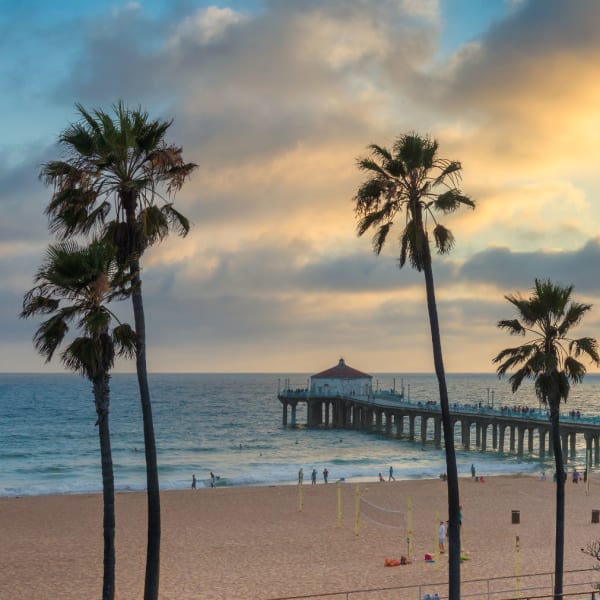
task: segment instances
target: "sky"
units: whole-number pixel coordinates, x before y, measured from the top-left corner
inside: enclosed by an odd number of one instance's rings
[[[23,299],[51,239],[44,210],[53,192],[38,179],[42,163],[62,157],[57,136],[77,118],[75,104],[109,110],[117,100],[147,110],[153,118],[174,119],[166,140],[182,146],[185,159],[199,166],[175,199],[176,207],[191,219],[192,229],[186,238],[171,237],[145,254],[142,269],[150,372],[317,372],[334,365],[342,356],[350,366],[369,372],[433,372],[433,362],[423,274],[398,265],[397,231],[392,233],[380,257],[373,253],[369,234],[358,238],[352,199],[364,178],[355,165],[372,142],[389,147],[400,134],[414,131],[438,139],[440,156],[462,162],[462,189],[477,205],[441,219],[457,238],[452,254],[434,257],[434,274],[445,365],[448,372],[494,372],[493,357],[502,349],[520,343],[496,327],[498,320],[516,317],[504,295],[530,292],[536,277],[574,286],[573,299],[595,305],[574,333],[600,338],[600,147],[596,141],[600,123],[600,3],[595,0],[243,0],[215,3],[192,0],[19,2],[0,1],[0,111],[3,115],[0,147],[0,372],[63,371],[58,359],[46,365],[31,344],[36,321],[18,319]],[[133,321],[128,303],[116,308],[122,319]],[[134,363],[122,361],[117,371],[135,371]]]

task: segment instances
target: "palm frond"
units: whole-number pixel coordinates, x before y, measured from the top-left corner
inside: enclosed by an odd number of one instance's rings
[[[439,254],[446,254],[450,252],[454,245],[455,239],[451,231],[439,223],[433,230],[434,242]]]
[[[497,326],[498,328],[507,330],[511,335],[525,335],[526,329],[522,325],[516,318],[511,320],[502,320],[498,321]]]
[[[563,367],[564,372],[568,378],[572,381],[576,383],[580,383],[583,379],[587,371],[583,363],[582,363],[571,356],[566,356]]]
[[[119,356],[129,358],[134,358],[136,351],[138,338],[136,333],[129,324],[124,323],[119,325],[113,329],[112,334],[114,344]]]
[[[22,318],[28,318],[40,314],[49,314],[56,311],[59,305],[59,300],[44,295],[40,293],[39,288],[36,287],[25,294],[23,302],[23,309],[19,316]]]
[[[474,209],[476,204],[469,197],[464,195],[457,190],[453,189],[445,192],[439,195],[433,200],[432,205],[436,210],[438,210],[444,214],[449,214],[455,211],[462,206],[467,206]]]
[[[385,181],[379,178],[370,178],[360,186],[354,199],[356,204],[355,207],[355,213],[360,216],[372,211],[378,209],[382,194],[386,191],[387,187]]]
[[[164,204],[160,209],[163,214],[166,218],[170,226],[179,236],[185,237],[188,233],[190,229],[190,221],[181,213],[175,209],[172,203]]]
[[[381,224],[372,239],[372,243],[374,251],[377,255],[379,255],[385,243],[388,234],[394,222],[388,222]]]
[[[102,374],[110,371],[114,364],[114,349],[111,338],[106,334],[95,337],[90,337],[84,336],[74,339],[66,348],[61,357],[63,364],[69,369],[79,373],[85,376],[89,379],[93,379]]]
[[[585,314],[587,312],[592,309],[592,304],[583,304],[575,302],[572,302],[564,312],[564,316],[562,321],[557,328],[560,336],[565,336],[571,328],[577,325],[581,320]]]
[[[407,223],[400,237],[401,250],[400,255],[400,268],[403,267],[407,259],[412,267],[421,272],[425,266],[425,262],[428,255],[425,250],[425,246],[428,242],[427,235],[414,219],[410,219]]]
[[[509,382],[511,386],[511,391],[514,393],[519,389],[524,379],[534,377],[535,375],[528,364],[525,364],[524,366],[513,373],[509,378]],[[498,369],[498,375],[500,376],[506,373],[506,369],[502,370]]]
[[[453,183],[457,183],[460,179],[460,174],[462,167],[461,163],[458,161],[440,161],[439,168],[440,166],[440,173],[436,178],[432,180],[432,187],[442,184],[448,177]]]
[[[583,354],[595,364],[598,365],[600,362],[600,357],[597,340],[590,337],[585,337],[576,339],[570,341],[569,346],[569,352],[578,357]]]
[[[388,172],[381,166],[371,158],[358,158],[357,165],[360,170],[369,171],[377,174],[385,179],[390,177],[389,176]]]
[[[386,162],[393,160],[393,156],[391,152],[386,148],[382,146],[375,144],[369,144],[368,148],[371,152],[372,156]]]
[[[141,225],[141,231],[144,239],[150,244],[152,244],[163,239],[168,235],[169,229],[169,222],[166,215],[156,205],[151,205],[139,212],[139,221]]]
[[[42,323],[36,331],[33,338],[34,346],[39,353],[46,358],[46,363],[51,360],[56,350],[62,342],[69,329],[68,325],[61,314],[57,314]]]

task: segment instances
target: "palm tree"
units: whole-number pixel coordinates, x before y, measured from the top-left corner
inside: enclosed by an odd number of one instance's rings
[[[164,137],[173,121],[151,120],[145,110],[128,108],[120,102],[113,106],[114,116],[100,110],[89,111],[77,104],[81,120],[72,124],[60,135],[59,142],[66,155],[65,160],[47,162],[42,168],[40,176],[45,183],[54,187],[54,193],[46,211],[50,220],[50,229],[62,239],[99,230],[116,245],[120,264],[129,269],[132,279],[133,291],[131,295],[137,336],[136,367],[143,418],[148,500],[148,536],[144,599],[157,600],[159,588],[161,522],[157,457],[146,363],[146,331],[140,270],[140,260],[147,247],[165,238],[171,229],[184,236],[189,231],[189,221],[164,199],[175,194],[196,167],[193,163],[184,163],[181,147],[167,144]]]
[[[49,247],[45,261],[34,278],[38,284],[25,295],[21,317],[26,318],[41,315],[50,315],[35,332],[34,343],[38,352],[50,361],[58,348],[64,343],[72,322],[82,333],[70,342],[61,354],[61,360],[68,369],[79,373],[92,382],[100,444],[103,488],[103,526],[104,548],[103,600],[113,600],[115,591],[115,519],[114,482],[109,425],[109,406],[110,398],[109,379],[116,355],[134,356],[135,348],[135,334],[127,324],[119,324],[111,330],[110,326],[113,315],[106,304],[116,298],[122,298],[124,285],[114,260],[114,251],[105,244],[94,242],[88,247],[80,248],[72,243]]]
[[[556,494],[555,573],[554,598],[558,600],[562,599],[563,583],[564,532],[564,491],[565,477],[563,454],[561,446],[559,414],[561,401],[567,401],[571,383],[581,383],[587,369],[577,358],[583,355],[597,365],[600,359],[597,340],[587,337],[575,339],[569,337],[570,330],[578,324],[591,305],[571,301],[572,286],[563,287],[548,280],[536,280],[531,298],[510,295],[504,296],[516,309],[519,319],[499,321],[497,326],[513,335],[523,336],[530,334],[534,337],[523,345],[503,350],[492,361],[498,365],[497,372],[500,377],[512,369],[516,369],[509,379],[513,393],[518,389],[526,377],[534,380],[536,394],[543,403],[549,406],[552,442],[557,477]]]
[[[424,273],[435,370],[438,382],[446,452],[449,517],[449,599],[456,600],[460,599],[460,560],[459,495],[453,427],[450,415],[435,294],[427,220],[429,215],[434,225],[433,240],[439,254],[447,254],[455,242],[451,232],[437,221],[433,211],[450,214],[463,205],[474,208],[474,202],[458,189],[461,167],[459,162],[438,158],[438,141],[411,133],[398,137],[391,150],[374,144],[370,146],[371,157],[358,159],[358,168],[367,173],[367,178],[359,188],[355,198],[355,212],[358,218],[358,235],[361,236],[370,229],[374,228],[373,247],[376,254],[380,254],[397,215],[405,211],[405,221],[400,236],[400,269],[408,261],[413,268]]]

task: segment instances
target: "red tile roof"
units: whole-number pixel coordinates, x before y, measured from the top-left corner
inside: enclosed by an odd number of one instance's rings
[[[342,357],[337,366],[328,369],[311,376],[312,379],[317,378],[351,379],[366,378],[372,379],[372,376],[346,365],[344,359]]]

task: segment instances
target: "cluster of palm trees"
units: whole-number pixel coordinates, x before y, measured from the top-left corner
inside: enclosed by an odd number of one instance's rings
[[[46,211],[51,232],[57,235],[35,277],[35,286],[25,295],[21,317],[47,316],[34,334],[34,346],[49,362],[59,348],[64,347],[60,356],[64,366],[88,378],[92,385],[100,442],[104,506],[104,559],[103,600],[111,600],[115,592],[115,528],[114,483],[109,430],[110,374],[117,356],[135,357],[143,419],[147,476],[148,536],[144,599],[158,599],[160,555],[160,501],[156,450],[146,364],[146,342],[140,261],[147,247],[164,239],[172,230],[186,236],[190,223],[170,202],[197,165],[183,161],[182,148],[167,143],[165,138],[172,121],[153,120],[140,108],[132,109],[120,102],[113,106],[113,114],[77,105],[80,119],[58,136],[65,158],[44,164],[40,176],[54,190]],[[443,359],[432,266],[431,241],[440,254],[447,254],[454,245],[453,233],[439,222],[436,213],[449,214],[463,206],[474,208],[476,203],[460,191],[461,162],[439,158],[437,141],[411,132],[398,138],[391,149],[371,144],[369,156],[358,159],[358,167],[368,175],[354,196],[359,236],[373,229],[373,249],[379,255],[397,218],[401,218],[399,267],[409,264],[424,274],[435,370],[439,388],[445,444],[449,524],[449,599],[460,599],[460,500],[453,430]],[[549,406],[557,474],[556,499],[555,600],[561,599],[564,534],[564,469],[559,428],[559,405],[568,398],[570,384],[580,382],[587,371],[577,357],[583,356],[599,364],[598,343],[592,338],[569,339],[568,335],[592,306],[571,301],[572,286],[563,287],[548,280],[535,280],[532,297],[505,296],[517,311],[520,319],[500,320],[498,326],[515,335],[533,334],[529,343],[502,351],[494,359],[499,377],[516,368],[509,380],[515,392],[526,378],[534,379],[537,396]],[[120,321],[109,307],[113,301],[132,299],[134,327]],[[80,335],[68,335],[73,326]]]
[[[158,467],[146,363],[146,340],[140,262],[145,250],[163,239],[173,230],[185,236],[189,229],[189,221],[175,209],[171,200],[197,166],[184,161],[181,147],[167,143],[165,138],[172,121],[152,120],[145,111],[117,102],[110,113],[100,110],[89,111],[77,104],[79,119],[59,135],[59,143],[65,158],[44,164],[39,177],[54,190],[46,210],[50,231],[58,236],[58,242],[50,246],[35,279],[36,285],[25,295],[21,317],[48,316],[34,333],[34,346],[49,361],[62,346],[60,357],[65,367],[86,377],[92,384],[100,442],[104,508],[104,555],[103,600],[115,598],[115,530],[114,483],[109,430],[110,372],[117,356],[135,357],[143,419],[147,478],[148,534],[144,595],[145,600],[158,599],[161,531]],[[132,299],[134,327],[120,321],[110,309],[111,302]],[[80,334],[76,337],[69,333],[72,326]]]
[[[373,250],[379,255],[396,218],[401,218],[399,268],[403,267],[407,260],[412,267],[424,273],[435,370],[439,388],[447,471],[449,528],[449,600],[460,600],[460,507],[453,425],[450,413],[433,276],[428,223],[431,218],[433,242],[439,254],[447,254],[455,243],[452,233],[438,221],[435,213],[450,214],[462,206],[474,208],[475,202],[459,190],[461,162],[439,158],[437,154],[438,144],[435,140],[412,133],[399,136],[391,149],[376,145],[369,146],[370,156],[358,158],[358,167],[367,174],[354,199],[359,237],[373,228]],[[536,394],[550,409],[551,435],[557,473],[554,600],[562,600],[564,540],[564,468],[559,425],[559,402],[567,400],[571,383],[581,382],[587,370],[578,359],[581,355],[598,365],[600,360],[596,339],[588,337],[573,339],[568,336],[570,331],[592,306],[571,301],[572,286],[561,286],[550,281],[536,279],[531,297],[504,296],[518,311],[519,319],[499,321],[497,326],[515,335],[531,334],[533,338],[523,345],[502,351],[494,359],[499,377],[516,368],[509,380],[514,393],[527,378],[534,380]]]

